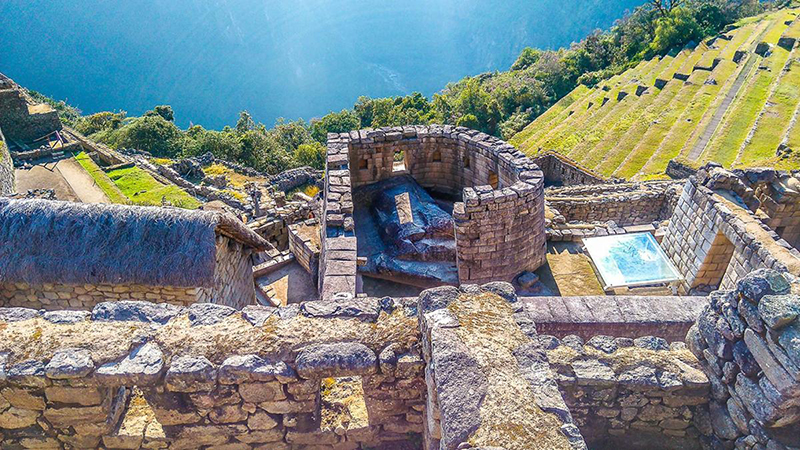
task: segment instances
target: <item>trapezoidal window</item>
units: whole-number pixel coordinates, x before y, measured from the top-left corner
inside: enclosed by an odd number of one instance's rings
[[[406,169],[406,157],[404,149],[399,151],[395,152],[393,159],[393,172],[395,173],[400,172],[404,172]]]
[[[359,160],[359,162],[358,166],[359,170],[363,170],[368,168],[368,160],[365,158],[363,158]]]
[[[441,151],[437,150],[435,150],[432,154],[432,162],[441,162],[442,158],[441,153]]]
[[[470,169],[470,160],[469,156],[464,156],[463,161],[463,167],[466,169]]]
[[[499,184],[499,179],[497,173],[493,171],[490,171],[489,174],[488,179],[488,183],[493,189],[497,189]]]

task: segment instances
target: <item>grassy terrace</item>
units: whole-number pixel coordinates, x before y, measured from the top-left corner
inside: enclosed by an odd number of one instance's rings
[[[728,166],[734,163],[738,157],[740,149],[756,122],[758,114],[763,110],[773,87],[788,59],[789,52],[783,48],[775,47],[772,54],[765,60],[755,62],[757,66],[752,76],[731,106],[710,144],[705,150],[701,160],[705,161],[712,160]],[[784,22],[787,19],[783,16],[777,19],[764,36],[764,42],[776,43],[787,27]]]
[[[799,9],[773,12],[738,22],[737,28],[726,34],[729,39],[718,38],[710,48],[704,44],[665,58],[647,61],[601,84],[607,89],[579,87],[512,139],[512,143],[531,156],[541,150],[555,150],[572,158],[586,167],[606,176],[643,179],[662,178],[670,160],[679,157],[694,165],[713,159],[728,166],[767,164],[795,167],[800,158],[775,158],[775,151],[782,141],[795,150],[800,148],[800,125],[791,120],[800,113],[800,48],[790,55],[788,50],[775,45],[769,58],[751,55],[759,42],[776,44],[781,37],[800,38],[800,19],[790,26],[786,22],[796,19]],[[742,49],[749,52],[739,64],[733,62],[733,55]],[[638,98],[635,94],[636,86],[648,86],[648,91]],[[687,82],[671,78],[676,72],[690,76]],[[661,89],[654,88],[656,78],[670,81]],[[699,69],[711,66],[716,58],[721,62],[712,71]],[[620,91],[628,94],[623,100],[616,100]]]
[[[629,156],[637,138],[641,137],[647,125],[653,122],[658,111],[673,98],[678,88],[683,83],[679,80],[671,80],[665,88],[660,92],[653,87],[650,95],[643,95],[631,109],[623,116],[618,119],[603,142],[599,143],[586,161],[587,166],[592,168],[602,174],[608,176],[615,172],[621,163]],[[689,64],[694,64],[696,55],[701,51],[696,49],[692,56],[681,62],[674,61],[657,77],[663,79],[671,79],[673,74],[685,70]],[[708,50],[703,57],[709,56],[713,60],[719,50]],[[659,105],[656,110],[655,105]]]
[[[785,48],[775,47],[774,54],[769,58],[776,58],[769,66],[778,65],[782,60],[789,60],[782,69],[776,71],[778,80],[769,96],[763,109],[758,117],[753,131],[748,140],[742,147],[738,155],[739,163],[746,166],[774,156],[776,151],[787,131],[789,124],[787,118],[791,118],[800,101],[800,63],[796,58],[799,51],[788,52]],[[794,32],[800,28],[800,21],[796,21],[789,29]]]
[[[162,197],[174,206],[189,209],[195,209],[200,206],[200,202],[175,185],[165,185],[160,183],[147,172],[137,166],[112,170],[108,172],[108,176],[114,183],[130,200],[134,205],[149,206],[157,206],[162,204]]]
[[[603,100],[607,98],[609,102],[616,101],[616,97],[619,91],[618,87],[628,82],[639,74],[646,67],[655,62],[653,61],[647,61],[641,63],[634,68],[603,83],[598,87],[594,89],[590,95],[573,109],[571,108],[574,112],[566,117],[554,128],[545,135],[536,143],[530,146],[532,153],[541,148],[550,150],[561,148],[561,143],[570,134],[570,125],[582,122],[586,117],[590,117],[598,112],[603,106]],[[608,91],[603,89],[604,86],[608,88]]]
[[[509,141],[512,145],[519,146],[529,139],[536,139],[547,130],[562,116],[562,112],[567,111],[570,106],[584,97],[590,90],[586,85],[580,85],[571,92],[560,100],[545,112],[539,116],[530,124],[514,136]]]
[[[598,127],[604,130],[604,136],[600,140],[590,144],[593,148],[584,154],[582,162],[586,167],[594,169],[615,150],[621,150],[617,145],[622,137],[634,123],[638,121],[644,112],[645,105],[652,102],[654,98],[661,94],[661,91],[653,86],[656,78],[670,79],[680,65],[676,66],[673,58],[666,57],[657,67],[655,71],[651,71],[643,81],[648,88],[647,92],[638,97],[635,94],[635,87],[629,96],[630,100],[625,107],[615,108],[607,117],[605,123],[601,123]],[[584,148],[588,150],[588,146]]]
[[[85,152],[81,152],[75,155],[75,159],[93,179],[98,186],[113,203],[124,204],[129,204],[130,201],[106,174]]]

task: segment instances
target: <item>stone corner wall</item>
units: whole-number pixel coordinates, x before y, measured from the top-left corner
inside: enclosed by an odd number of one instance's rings
[[[739,281],[734,290],[713,292],[711,301],[697,320],[686,339],[689,348],[701,362],[703,369],[711,382],[710,420],[713,427],[713,448],[738,448],[779,449],[800,447],[800,313],[800,301],[787,277],[775,271],[763,269],[754,272]]]
[[[545,199],[549,207],[554,209],[568,222],[605,222],[612,221],[618,226],[626,226],[650,224],[654,222],[667,219],[671,216],[680,191],[681,182],[650,181],[646,182],[607,184],[596,184],[584,186],[556,187],[545,189]]]
[[[393,300],[361,299],[347,303],[313,302],[281,309],[251,306],[240,312],[222,305],[196,304],[186,308],[143,302],[119,302],[99,304],[91,313],[62,311],[48,313],[22,308],[0,309],[0,438],[4,448],[261,448],[280,449],[313,447],[318,449],[353,448],[407,440],[421,434],[424,387],[423,362],[418,351],[418,334],[413,307]],[[38,330],[33,338],[26,337],[32,329]]]
[[[219,234],[216,239],[216,252],[215,256],[216,264],[214,276],[214,285],[212,289],[199,289],[203,293],[198,297],[198,302],[209,302],[222,304],[239,309],[255,303],[255,285],[253,273],[252,251],[236,241]],[[207,298],[202,294],[208,294]]]
[[[728,189],[729,184],[722,186],[713,178],[699,181],[697,177],[689,177],[677,202],[661,245],[666,254],[684,277],[683,289],[687,291],[692,288],[705,286],[728,289],[733,288],[736,282],[752,271],[764,268],[800,274],[800,259],[797,252],[777,234],[764,225],[748,210],[724,198],[722,194],[733,198],[738,197],[738,192]]]
[[[11,89],[0,89],[0,125],[3,129],[6,137],[23,143],[29,143],[63,128],[57,112],[51,108],[44,109],[40,112],[32,112],[29,103],[30,99],[21,90],[19,86],[14,85]]]
[[[16,191],[15,178],[15,174],[12,160],[1,129],[0,131],[0,196],[11,194]]]
[[[552,376],[545,351],[539,342],[528,304],[518,302],[512,286],[507,283],[494,282],[481,286],[443,287],[426,290],[418,298],[418,307],[423,355],[426,362],[427,406],[425,412],[425,449],[452,450],[471,447],[518,449],[585,449],[586,445]]]

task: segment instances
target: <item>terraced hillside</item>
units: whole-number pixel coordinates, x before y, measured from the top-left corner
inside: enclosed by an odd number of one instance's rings
[[[799,9],[785,9],[743,21],[730,31],[691,48],[647,61],[592,88],[579,86],[510,140],[529,156],[544,151],[556,151],[603,175],[623,178],[648,179],[664,177],[669,160],[675,159],[693,167],[711,160],[732,168],[765,165],[789,169],[800,168],[800,30]]]

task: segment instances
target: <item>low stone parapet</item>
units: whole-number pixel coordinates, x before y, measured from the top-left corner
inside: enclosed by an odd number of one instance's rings
[[[596,335],[607,335],[617,337],[634,338],[648,335],[659,336],[671,342],[684,340],[688,331],[708,301],[707,297],[655,296],[587,296],[583,297],[521,297],[520,301],[531,305],[530,313],[540,333],[562,337],[575,334],[583,339],[589,339]]]

